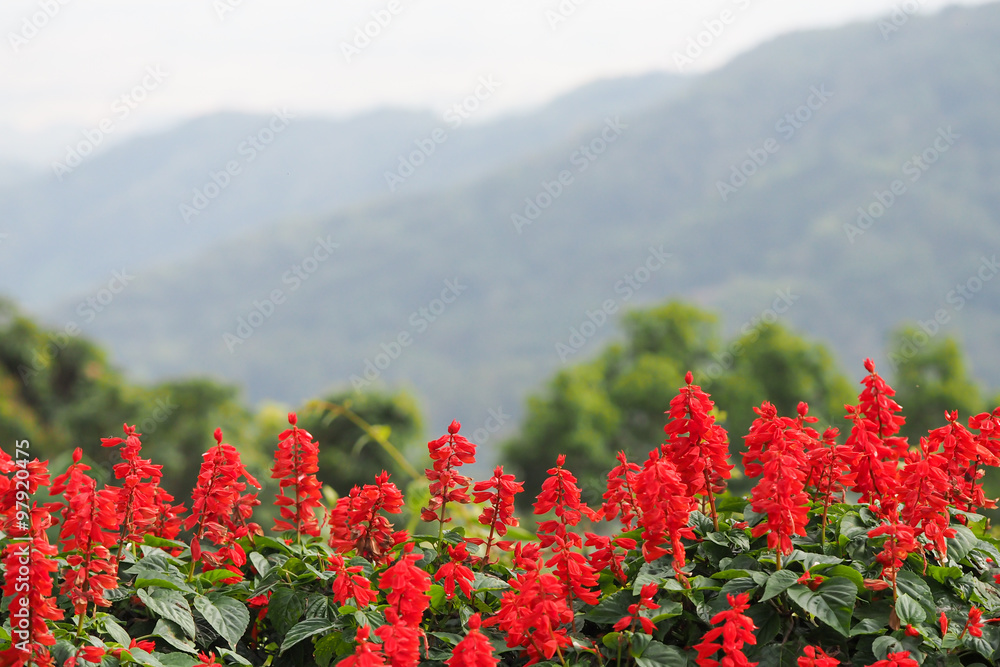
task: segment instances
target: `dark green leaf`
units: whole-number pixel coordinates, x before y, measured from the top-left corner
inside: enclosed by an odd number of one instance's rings
[[[922,623],[926,620],[927,616],[926,612],[920,604],[906,593],[903,593],[898,596],[895,607],[896,613],[900,621],[904,624],[916,625]]]
[[[809,613],[814,615],[817,619],[845,636],[849,636],[850,624],[857,595],[857,588],[849,579],[838,577],[833,577],[823,582],[815,592],[802,585],[795,585],[788,589],[788,597]]]
[[[160,637],[175,648],[194,654],[198,652],[194,644],[185,638],[182,630],[179,625],[167,619],[159,619],[156,624],[151,634]]]
[[[195,638],[196,630],[193,615],[189,604],[182,593],[174,590],[159,588],[151,589],[138,589],[137,594],[141,601],[153,612],[158,616],[174,622],[191,638]]]
[[[904,650],[903,646],[898,640],[893,637],[888,635],[884,635],[875,639],[872,646],[873,652],[879,660],[885,660],[889,652],[895,653]]]
[[[271,568],[271,565],[267,558],[258,552],[254,551],[247,555],[250,561],[261,577],[265,576]]]
[[[230,647],[235,648],[250,622],[250,615],[245,605],[238,601],[218,593],[214,593],[208,597],[199,596],[195,598],[194,606],[223,638],[229,643]]]
[[[283,653],[290,648],[303,640],[318,634],[334,629],[334,623],[324,618],[312,618],[301,621],[289,630],[286,634],[280,648],[280,653]]]
[[[658,641],[653,640],[646,646],[641,655],[636,657],[636,662],[639,667],[686,667],[687,663],[687,657],[683,651],[676,647],[672,646],[668,646]]]
[[[947,538],[948,549],[947,554],[950,561],[957,563],[964,559],[969,552],[977,545],[978,539],[970,529],[964,526],[958,525],[953,525],[956,535],[952,538]]]
[[[305,594],[287,586],[275,589],[269,602],[267,616],[278,634],[282,636],[295,625],[299,622],[304,610]]]
[[[762,602],[770,599],[782,593],[795,584],[800,575],[790,570],[780,570],[775,572],[768,577],[763,596],[760,601]]]
[[[168,653],[154,653],[154,655],[164,667],[193,667],[201,662],[199,659],[185,653],[172,652]]]
[[[901,593],[905,593],[915,600],[930,613],[934,612],[936,606],[929,586],[925,580],[918,575],[907,570],[901,570],[896,577],[897,590]]]
[[[599,624],[608,625],[612,625],[622,618],[628,615],[628,607],[636,601],[637,597],[632,594],[628,589],[622,589],[601,601],[598,605],[592,608],[584,617],[588,620]]]
[[[131,639],[127,631],[121,627],[115,618],[109,615],[103,614],[101,620],[102,624],[106,632],[119,644],[125,647],[129,646]]]

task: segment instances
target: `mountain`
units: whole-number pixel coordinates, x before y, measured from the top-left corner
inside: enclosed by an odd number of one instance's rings
[[[188,121],[171,130],[124,141],[90,157],[67,152],[47,172],[13,180],[0,166],[0,213],[10,233],[8,253],[0,264],[0,281],[21,303],[39,310],[78,291],[81,286],[108,281],[114,272],[190,258],[218,243],[261,228],[279,219],[319,215],[389,195],[424,191],[474,179],[506,163],[536,153],[612,113],[630,113],[656,104],[686,85],[686,78],[663,74],[593,83],[531,112],[486,123],[475,123],[477,115],[503,83],[484,76],[460,107],[437,117],[428,112],[383,110],[340,120],[296,116],[293,110],[277,110],[270,116],[224,113]],[[23,281],[27,271],[44,273],[44,280]],[[387,179],[386,174],[401,170],[406,177]],[[400,168],[401,155],[411,165]]]
[[[1000,385],[1000,360],[992,353],[1000,330],[1000,284],[994,249],[1000,248],[1000,192],[996,187],[1000,150],[1000,4],[916,16],[886,41],[875,23],[787,35],[693,81],[657,107],[592,124],[556,145],[510,161],[471,182],[346,207],[336,214],[287,221],[218,245],[194,260],[138,273],[84,329],[109,345],[122,366],[145,377],[205,372],[242,382],[252,398],[296,401],[334,386],[350,386],[352,377],[412,385],[423,398],[432,432],[455,416],[474,431],[499,407],[515,420],[526,393],[562,365],[593,354],[614,334],[615,314],[624,308],[677,296],[722,310],[729,331],[750,330],[760,321],[780,320],[832,345],[845,368],[859,371],[862,357],[871,355],[891,376],[891,359],[883,348],[888,330],[903,321],[921,321],[933,337],[943,331],[960,335],[982,380]],[[81,321],[87,294],[55,311],[54,322]]]

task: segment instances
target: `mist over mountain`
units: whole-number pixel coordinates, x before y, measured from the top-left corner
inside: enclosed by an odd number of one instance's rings
[[[197,120],[169,134],[135,140],[73,175],[63,187],[93,201],[63,235],[82,240],[97,220],[117,220],[118,250],[88,264],[85,241],[65,244],[93,286],[48,311],[51,323],[75,322],[110,348],[120,365],[142,378],[208,373],[242,383],[251,399],[300,400],[330,388],[386,382],[415,388],[434,431],[455,416],[475,429],[498,407],[516,419],[526,393],[563,364],[593,355],[613,333],[617,312],[674,296],[720,309],[729,331],[747,330],[761,321],[779,320],[828,343],[851,372],[869,355],[892,375],[885,333],[903,321],[922,322],[932,337],[948,331],[961,337],[982,380],[1000,385],[1000,361],[993,352],[1000,329],[1000,284],[995,253],[1000,247],[1000,193],[996,188],[1000,149],[1000,4],[912,18],[886,40],[874,22],[788,35],[757,48],[725,67],[678,86],[668,81],[658,104],[636,93],[629,111],[607,106],[570,122],[557,104],[538,114],[478,128],[480,145],[464,154],[451,139],[390,197],[383,172],[444,119],[386,112],[337,124],[297,119],[266,154],[188,227],[177,219],[177,201],[234,153],[240,138],[260,124],[260,118],[230,115]],[[51,184],[3,196],[21,219],[60,220],[70,202]],[[100,278],[123,266],[136,268],[133,279],[99,311],[86,300],[100,294]],[[21,299],[55,298],[55,288],[21,285]],[[577,112],[587,96],[563,103]],[[16,271],[5,262],[4,285]],[[176,261],[152,267],[154,256]],[[162,177],[169,188],[145,186]]]

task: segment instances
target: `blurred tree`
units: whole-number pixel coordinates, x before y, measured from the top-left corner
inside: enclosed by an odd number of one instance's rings
[[[831,354],[822,345],[805,340],[778,325],[762,325],[721,348],[716,316],[692,306],[674,302],[650,309],[630,311],[622,319],[624,341],[610,344],[597,358],[559,371],[540,396],[529,397],[526,417],[519,435],[503,445],[509,467],[526,481],[525,503],[536,494],[557,453],[567,454],[567,466],[578,475],[589,501],[594,502],[602,493],[617,450],[625,450],[631,459],[641,464],[650,450],[664,440],[665,413],[689,369],[694,373],[695,382],[711,393],[719,408],[718,419],[730,432],[731,452],[735,455],[743,450],[742,437],[755,417],[752,408],[769,399],[785,414],[794,415],[797,402],[805,399],[822,422],[838,424],[845,403],[854,399],[846,378],[837,371]],[[734,481],[733,490],[740,493],[750,490],[746,482]]]
[[[404,488],[414,475],[421,476],[423,472],[406,457],[417,450],[418,439],[422,429],[420,414],[415,400],[408,394],[402,391],[394,393],[346,391],[330,395],[321,400],[308,403],[298,410],[299,426],[308,430],[320,444],[320,462],[319,479],[332,487],[341,495],[348,493],[353,486],[372,483],[377,474],[384,470],[391,472],[398,487]]]
[[[912,446],[930,430],[945,425],[944,411],[958,409],[960,418],[964,423],[969,416],[991,409],[996,405],[987,405],[975,380],[969,375],[963,354],[957,341],[949,336],[938,339],[930,339],[927,344],[908,355],[899,355],[899,360],[891,383],[897,393],[895,398],[902,407],[906,422],[901,432],[908,437]],[[913,326],[904,326],[894,331],[890,339],[890,349],[899,350],[924,333]]]

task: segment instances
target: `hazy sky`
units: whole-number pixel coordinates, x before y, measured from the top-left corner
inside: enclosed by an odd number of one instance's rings
[[[726,0],[722,1],[616,0],[370,0],[331,3],[297,0],[0,0],[0,141],[53,138],[113,119],[115,137],[221,109],[266,111],[280,105],[301,114],[344,114],[382,105],[422,106],[442,110],[474,91],[480,77],[491,77],[501,85],[476,119],[542,102],[575,86],[597,78],[662,69],[676,70],[675,55],[728,10],[728,24],[701,39],[708,44],[687,71],[709,70],[773,36],[801,28],[835,25],[889,14],[896,5],[928,12],[953,3],[919,0]],[[356,31],[380,16],[385,25],[370,24],[371,43],[355,42]],[[345,43],[358,50],[345,55]]]

